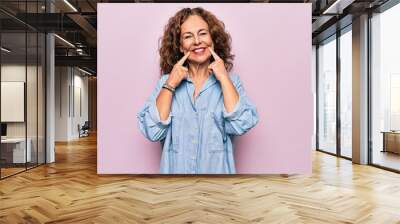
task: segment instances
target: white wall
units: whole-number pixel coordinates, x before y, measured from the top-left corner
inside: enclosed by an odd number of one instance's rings
[[[36,137],[36,129],[37,116],[36,111],[37,107],[36,82],[36,66],[29,66],[14,64],[6,64],[1,66],[1,81],[6,82],[16,81],[21,82],[26,82],[25,78],[26,74],[28,79],[27,96],[27,107],[28,133],[28,137],[34,133]],[[25,122],[7,122],[7,137],[25,137]],[[39,73],[41,73],[41,69],[39,66]],[[39,105],[40,108],[43,105]],[[3,110],[7,108],[2,108]]]
[[[55,141],[68,141],[68,122],[69,112],[68,110],[69,106],[68,99],[69,101],[68,90],[70,82],[69,67],[56,67],[55,70]]]
[[[74,119],[72,119],[72,135],[76,137],[78,137],[79,133],[77,128],[78,124],[83,125],[85,121],[88,121],[88,78],[87,76],[75,75],[74,79],[75,93],[74,99],[75,99],[74,115]],[[81,111],[78,110],[80,109]]]
[[[88,119],[88,77],[86,76],[76,68],[68,67],[56,67],[55,100],[55,121],[56,125],[55,138],[56,141],[67,141],[79,138],[78,128],[78,124],[83,125]]]

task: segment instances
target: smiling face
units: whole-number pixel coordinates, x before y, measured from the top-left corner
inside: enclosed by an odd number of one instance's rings
[[[208,49],[209,46],[212,46],[213,42],[212,41],[211,35],[209,31],[208,24],[200,16],[196,15],[190,15],[187,19],[181,26],[181,37],[180,35],[181,43],[180,50],[184,55],[189,51],[191,51],[190,55],[188,59],[191,63],[201,64],[205,62],[209,61],[210,57],[211,57],[211,53]]]

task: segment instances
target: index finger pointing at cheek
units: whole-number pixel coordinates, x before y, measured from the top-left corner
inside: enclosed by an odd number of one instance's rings
[[[189,56],[191,52],[192,51],[188,51],[178,62],[177,64],[181,66],[183,65],[185,61]]]
[[[208,48],[210,51],[215,60],[220,60],[221,59],[214,51],[211,47],[208,47]]]

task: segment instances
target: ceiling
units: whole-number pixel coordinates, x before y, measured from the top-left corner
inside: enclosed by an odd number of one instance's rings
[[[13,42],[9,46],[23,46],[25,39],[20,37],[19,32],[23,31],[27,28],[32,31],[46,32],[55,32],[60,38],[56,37],[56,65],[80,66],[96,73],[97,11],[97,3],[120,3],[153,2],[161,3],[174,2],[222,2],[285,3],[312,3],[312,35],[314,44],[335,33],[338,28],[344,27],[351,23],[352,17],[359,15],[367,10],[371,10],[386,2],[388,0],[273,0],[227,1],[221,0],[217,1],[213,0],[194,1],[180,0],[171,1],[161,0],[65,0],[47,0],[48,4],[47,9],[45,0],[24,1],[16,0],[1,0],[0,5],[0,19],[2,32],[6,33],[7,42]],[[67,40],[70,44],[67,43],[61,39]],[[52,13],[48,13],[51,7]]]

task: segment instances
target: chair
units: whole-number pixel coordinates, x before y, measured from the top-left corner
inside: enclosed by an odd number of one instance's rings
[[[78,126],[79,138],[82,137],[87,137],[89,134],[90,124],[89,126],[89,121],[85,121],[84,125],[80,127],[79,123]]]

